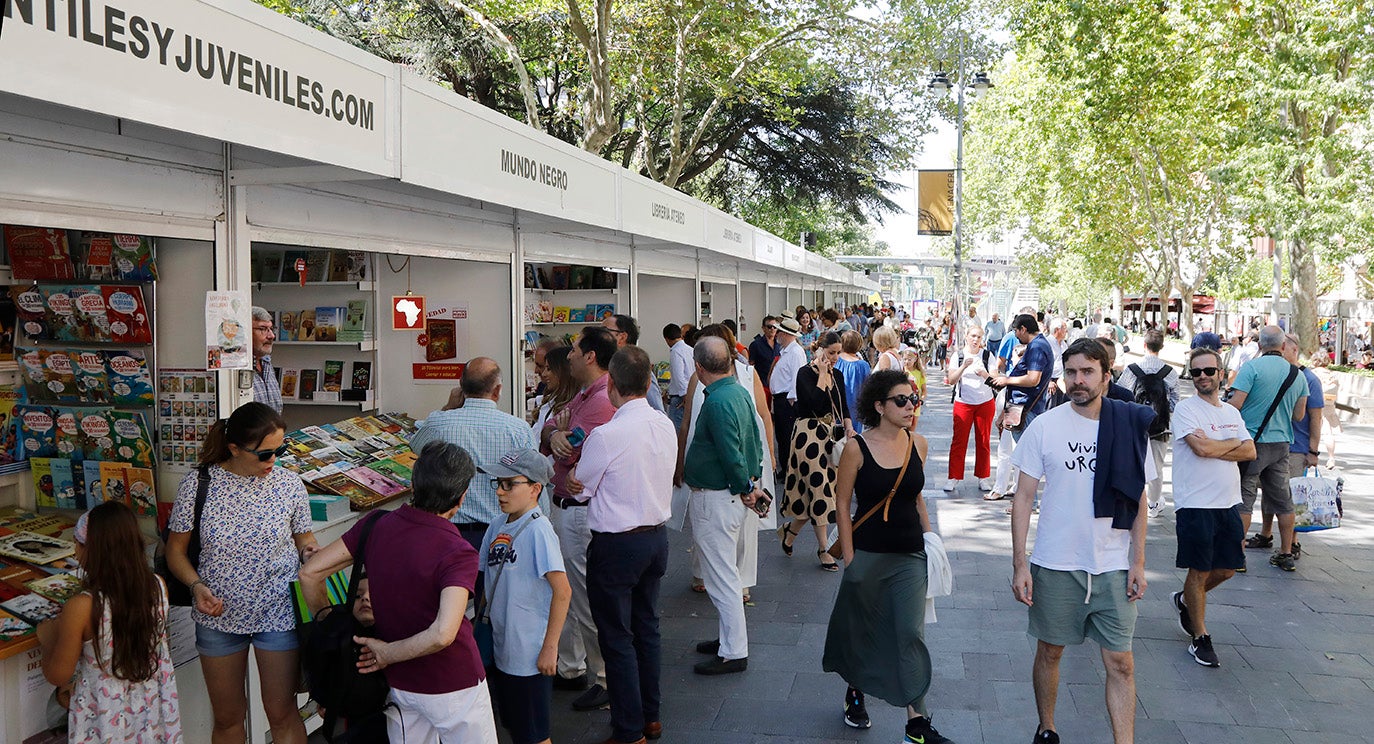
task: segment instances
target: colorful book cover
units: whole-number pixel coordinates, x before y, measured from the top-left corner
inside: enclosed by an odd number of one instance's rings
[[[81,398],[78,392],[74,367],[71,357],[65,349],[39,349],[44,370],[45,382],[41,390],[34,390],[42,394],[33,396],[37,400],[45,400],[72,403],[80,402]]]
[[[314,340],[314,336],[316,321],[316,312],[314,308],[301,310],[298,315],[296,341],[310,341]]]
[[[580,308],[570,308],[569,313],[568,322],[573,323],[582,323],[587,322],[587,310],[579,307]],[[594,310],[594,306],[590,306]]]
[[[51,285],[38,288],[43,297],[47,335],[49,339],[72,342],[83,340],[80,336],[77,326],[72,295],[72,287],[64,285]]]
[[[53,508],[57,508],[56,491],[51,466],[52,458],[42,457],[29,459],[31,473],[35,488],[36,506]]]
[[[77,336],[74,340],[89,343],[99,343],[113,340],[106,300],[103,293],[103,287],[99,285],[70,286],[69,293],[72,303],[72,310]]]
[[[41,596],[61,604],[82,591],[82,581],[73,575],[65,573],[59,573],[42,579],[26,582],[25,586],[33,592]]]
[[[115,286],[105,285],[101,289],[105,302],[109,322],[110,338],[113,342],[123,344],[152,344],[152,330],[150,320],[144,302],[141,288],[137,286]]]
[[[52,458],[49,462],[53,492],[57,507],[63,509],[81,509],[83,504],[79,503],[77,490],[78,486],[73,474],[72,461],[64,458]]]
[[[315,485],[337,495],[347,498],[355,504],[367,504],[374,503],[383,497],[379,494],[375,493],[358,482],[349,478],[343,473],[333,473],[319,478],[314,481]]]
[[[381,474],[365,467],[357,467],[345,472],[348,477],[358,482],[369,489],[385,496],[391,496],[399,494],[405,491],[405,487]]]
[[[129,467],[127,463],[108,461],[99,463],[99,477],[102,483],[102,493],[104,501],[116,501],[129,505],[127,480],[125,472]]]
[[[281,384],[281,395],[284,400],[296,400],[298,395],[298,389],[300,370],[295,368],[285,368],[281,370],[280,386]]]
[[[352,365],[352,373],[349,386],[353,389],[371,389],[372,367],[372,362],[368,361],[355,361]]]
[[[554,307],[552,323],[566,323],[570,322],[570,315],[571,311],[570,307],[562,306]]]
[[[31,340],[41,340],[49,338],[45,304],[42,292],[35,286],[26,287],[17,285],[10,287],[9,292],[16,308],[18,332],[16,337]]]
[[[571,267],[567,265],[558,265],[552,267],[551,271],[552,277],[552,283],[551,288],[555,290],[564,290],[570,288],[571,271]]]
[[[61,606],[37,594],[31,593],[21,595],[0,604],[1,609],[30,624],[35,626],[44,621],[56,617],[60,614]]]
[[[281,310],[276,313],[277,319],[277,338],[284,341],[291,341],[296,339],[298,332],[298,328],[300,312],[295,310]]]
[[[338,334],[338,340],[342,341],[357,342],[368,340],[369,333],[367,326],[367,300],[349,300],[344,310],[343,322]]]
[[[0,642],[9,642],[34,633],[34,626],[6,611],[0,610]]]
[[[589,266],[575,266],[571,268],[569,283],[569,289],[591,289],[593,285],[593,269]]]
[[[112,401],[110,386],[110,378],[106,363],[105,353],[95,350],[72,349],[68,352],[72,361],[73,373],[75,377],[75,389],[77,400],[84,403],[104,404]],[[153,403],[150,386],[147,404]]]
[[[41,350],[36,348],[30,349],[18,346],[16,355],[22,384],[29,400],[41,400],[47,398],[46,387],[46,374],[42,359]]]
[[[342,308],[322,306],[315,308],[315,327],[313,337],[314,341],[332,342],[338,340],[338,333],[342,320]]]
[[[320,370],[316,369],[303,369],[300,374],[299,391],[298,396],[300,400],[313,400],[318,389],[320,377]]]
[[[366,467],[381,474],[391,480],[407,488],[411,487],[412,470],[409,466],[402,463],[393,458],[387,458],[369,463]]]
[[[114,245],[112,235],[86,232],[80,236],[76,253],[80,257],[77,267],[81,279],[88,281],[107,281],[115,279],[113,263]]]
[[[7,291],[0,291],[0,360],[14,360],[14,340],[21,338],[18,328],[18,311],[13,299]]]
[[[57,410],[52,407],[37,405],[18,405],[15,409],[20,421],[20,437],[22,450],[28,458],[41,457],[52,457],[58,455],[56,422]]]
[[[41,515],[28,515],[32,518],[21,519],[6,526],[11,530],[16,531],[26,531],[53,537],[59,537],[62,532],[75,526],[74,523],[60,514],[49,513]]]
[[[105,491],[101,477],[101,461],[86,460],[78,464],[81,469],[85,497],[88,509],[105,501]]]
[[[17,280],[70,280],[76,277],[65,230],[11,226],[5,226],[3,233],[13,278]]]
[[[342,389],[344,362],[340,360],[325,360],[323,368],[323,375],[321,385],[321,390],[329,392],[338,392]]]
[[[56,431],[56,440],[57,456],[79,461],[85,459],[87,451],[92,450],[94,446],[89,437],[82,431],[80,423],[83,417],[99,413],[99,409],[91,409],[59,407],[54,409],[54,419]]]
[[[44,565],[74,554],[76,549],[72,542],[53,537],[25,531],[14,531],[9,534],[0,536],[0,555],[39,565]]]
[[[137,516],[156,516],[157,508],[154,473],[150,468],[138,467],[129,467],[125,469],[126,491],[132,508]]]
[[[616,312],[614,304],[598,304],[596,310],[596,317],[593,319],[589,319],[589,321],[601,321],[614,316],[615,312]]]
[[[540,300],[538,304],[538,313],[537,322],[545,322],[543,323],[553,322],[555,313],[555,309],[552,301],[548,300]]]
[[[22,393],[12,385],[0,385],[0,464],[14,462],[24,458],[19,437],[19,423],[16,417],[16,410]]]
[[[598,305],[594,303],[585,306],[585,315],[584,319],[586,323],[595,324],[601,319],[598,316]]]
[[[145,352],[138,349],[102,351],[112,402],[117,405],[131,406],[152,405],[154,401],[154,392]]]
[[[280,275],[278,281],[285,283],[297,283],[301,280],[296,267],[298,260],[302,261],[306,261],[305,267],[305,271],[308,277],[309,270],[307,252],[302,250],[288,250],[284,252]]]
[[[428,319],[426,326],[427,343],[426,348],[426,361],[432,362],[457,358],[456,339],[456,321],[449,319]]]
[[[117,279],[124,281],[155,281],[158,277],[155,261],[153,255],[153,241],[150,237],[126,234],[116,234],[111,236],[113,243],[113,252],[112,261]]]
[[[154,466],[152,440],[144,416],[139,412],[117,411],[111,410],[104,413],[108,426],[109,435],[113,440],[115,451],[115,457],[87,459],[107,459],[134,464],[140,467],[149,468]],[[82,421],[83,431],[86,422],[90,417]]]

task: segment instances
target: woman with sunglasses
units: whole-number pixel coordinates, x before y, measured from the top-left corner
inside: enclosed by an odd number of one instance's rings
[[[824,671],[839,673],[849,685],[844,700],[844,723],[858,729],[872,726],[865,705],[865,692],[907,709],[906,741],[933,744],[950,741],[932,727],[925,701],[932,677],[931,660],[923,639],[928,579],[925,534],[931,526],[922,492],[925,481],[923,467],[929,447],[926,438],[909,430],[920,401],[904,372],[886,369],[870,376],[859,396],[858,413],[866,429],[846,444],[839,463],[836,489],[838,538],[846,570],[829,620],[823,658]],[[857,529],[851,516],[851,500],[857,500],[857,515],[869,515]]]
[[[305,744],[306,733],[295,702],[300,660],[289,588],[304,560],[318,549],[305,488],[297,475],[275,466],[276,458],[285,454],[285,420],[268,405],[251,401],[211,427],[201,449],[200,464],[207,467],[209,482],[199,526],[201,553],[198,567],[187,560],[200,472],[190,473],[180,484],[171,515],[166,562],[175,576],[192,590],[196,640],[214,717],[212,740],[215,744],[245,741],[246,685],[249,645],[253,646],[260,674],[262,699],[274,743]]]

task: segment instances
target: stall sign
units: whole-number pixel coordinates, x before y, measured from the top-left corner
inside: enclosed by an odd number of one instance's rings
[[[425,297],[421,295],[404,295],[400,296],[393,296],[391,303],[393,320],[392,329],[400,331],[419,331],[424,330],[426,317],[425,304]]]

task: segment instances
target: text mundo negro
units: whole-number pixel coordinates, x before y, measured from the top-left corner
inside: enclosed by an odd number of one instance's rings
[[[276,102],[369,132],[375,128],[374,102],[366,98],[335,88],[272,63],[188,32],[181,31],[141,15],[131,15],[121,8],[93,0],[0,0],[11,20],[16,16],[25,24],[142,60],[149,60],[166,67]]]
[[[502,149],[501,154],[501,171],[518,177],[527,179],[536,183],[565,191],[568,189],[568,175],[566,171],[560,168]]]

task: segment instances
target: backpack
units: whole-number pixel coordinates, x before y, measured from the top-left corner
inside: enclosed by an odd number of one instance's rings
[[[1168,388],[1164,381],[1171,368],[1166,365],[1152,374],[1147,374],[1136,364],[1130,364],[1129,368],[1135,377],[1133,391],[1135,402],[1152,408],[1157,415],[1147,431],[1151,439],[1162,439],[1169,433],[1170,415]]]

